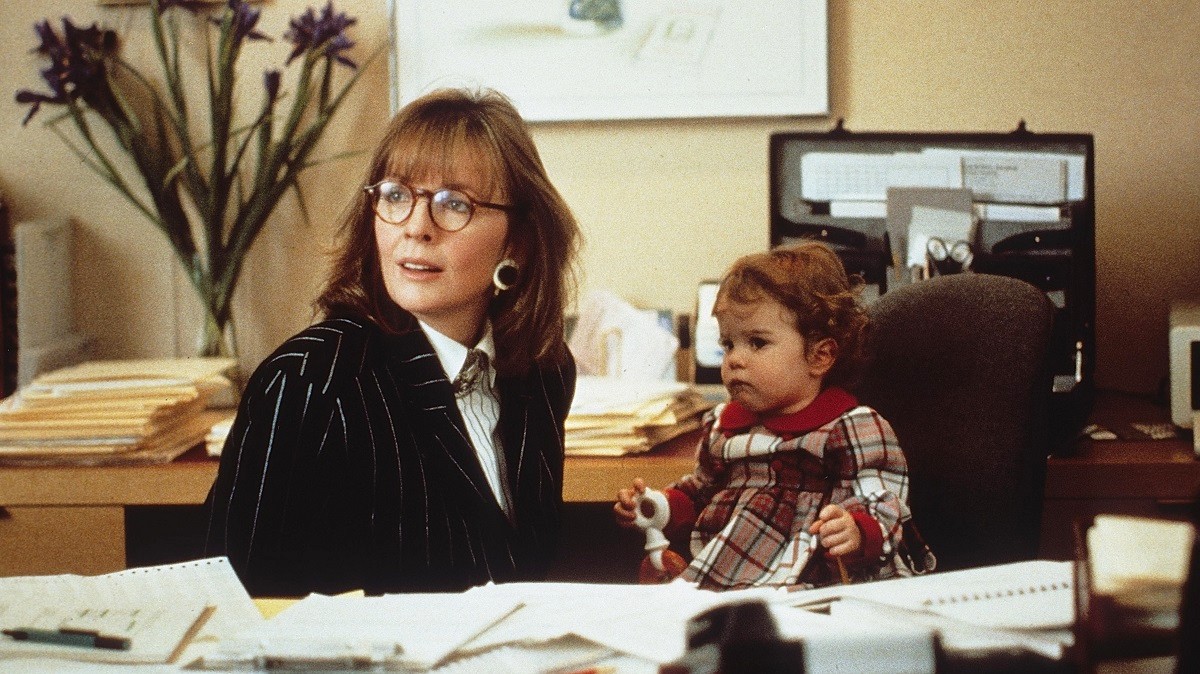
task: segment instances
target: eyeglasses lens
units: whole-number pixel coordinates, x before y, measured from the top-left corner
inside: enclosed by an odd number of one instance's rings
[[[397,224],[402,223],[411,213],[414,202],[414,196],[407,186],[392,182],[380,183],[377,189],[378,193],[376,208],[377,214],[384,220],[390,223]]]
[[[441,189],[433,193],[417,192],[423,196],[428,196],[429,200],[428,207],[430,215],[436,225],[448,231],[457,231],[465,227],[471,219],[474,210],[472,201],[465,193],[448,189]],[[404,184],[393,182],[384,182],[378,186],[378,198],[376,204],[376,212],[384,220],[393,224],[402,224],[411,216],[417,197],[413,190]]]
[[[473,203],[465,193],[447,189],[440,189],[430,197],[430,208],[434,221],[442,228],[451,231],[456,231],[465,227],[472,217],[473,211]]]

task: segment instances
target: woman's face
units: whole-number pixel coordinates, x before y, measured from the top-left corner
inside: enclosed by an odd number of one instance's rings
[[[479,162],[467,160],[455,163],[458,168],[453,176],[435,175],[409,181],[410,188],[423,193],[416,197],[411,215],[399,226],[375,216],[374,227],[382,274],[388,295],[395,303],[438,331],[467,346],[473,346],[481,333],[488,305],[493,293],[492,278],[495,267],[505,256],[508,233],[508,214],[500,210],[478,206],[466,227],[456,232],[445,231],[435,224],[430,215],[429,195],[442,188],[458,189],[477,201],[506,203],[506,195],[488,192],[489,181],[480,177]]]

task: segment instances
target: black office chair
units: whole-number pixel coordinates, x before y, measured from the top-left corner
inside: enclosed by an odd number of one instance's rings
[[[1046,455],[1045,412],[1052,382],[1047,356],[1054,309],[1044,293],[1024,281],[998,275],[963,273],[912,283],[885,293],[870,308],[873,328],[868,342],[869,362],[858,390],[861,401],[877,409],[893,425],[910,467],[910,503],[917,529],[938,559],[937,570],[950,570],[1036,558],[1038,550]]]

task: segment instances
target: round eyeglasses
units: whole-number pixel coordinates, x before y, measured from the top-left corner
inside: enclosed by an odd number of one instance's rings
[[[415,188],[394,179],[389,178],[362,188],[374,198],[374,211],[379,218],[392,225],[403,225],[411,215],[419,197],[426,197],[429,215],[434,224],[445,231],[454,232],[461,230],[469,224],[477,207],[485,207],[507,212],[512,210],[512,206],[487,202],[473,198],[464,192],[448,188],[440,188],[433,191]]]

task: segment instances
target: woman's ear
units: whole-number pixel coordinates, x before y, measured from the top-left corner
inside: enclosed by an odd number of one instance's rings
[[[826,337],[809,346],[807,350],[807,362],[810,375],[817,377],[822,377],[826,375],[835,363],[838,355],[838,344],[832,337]]]

